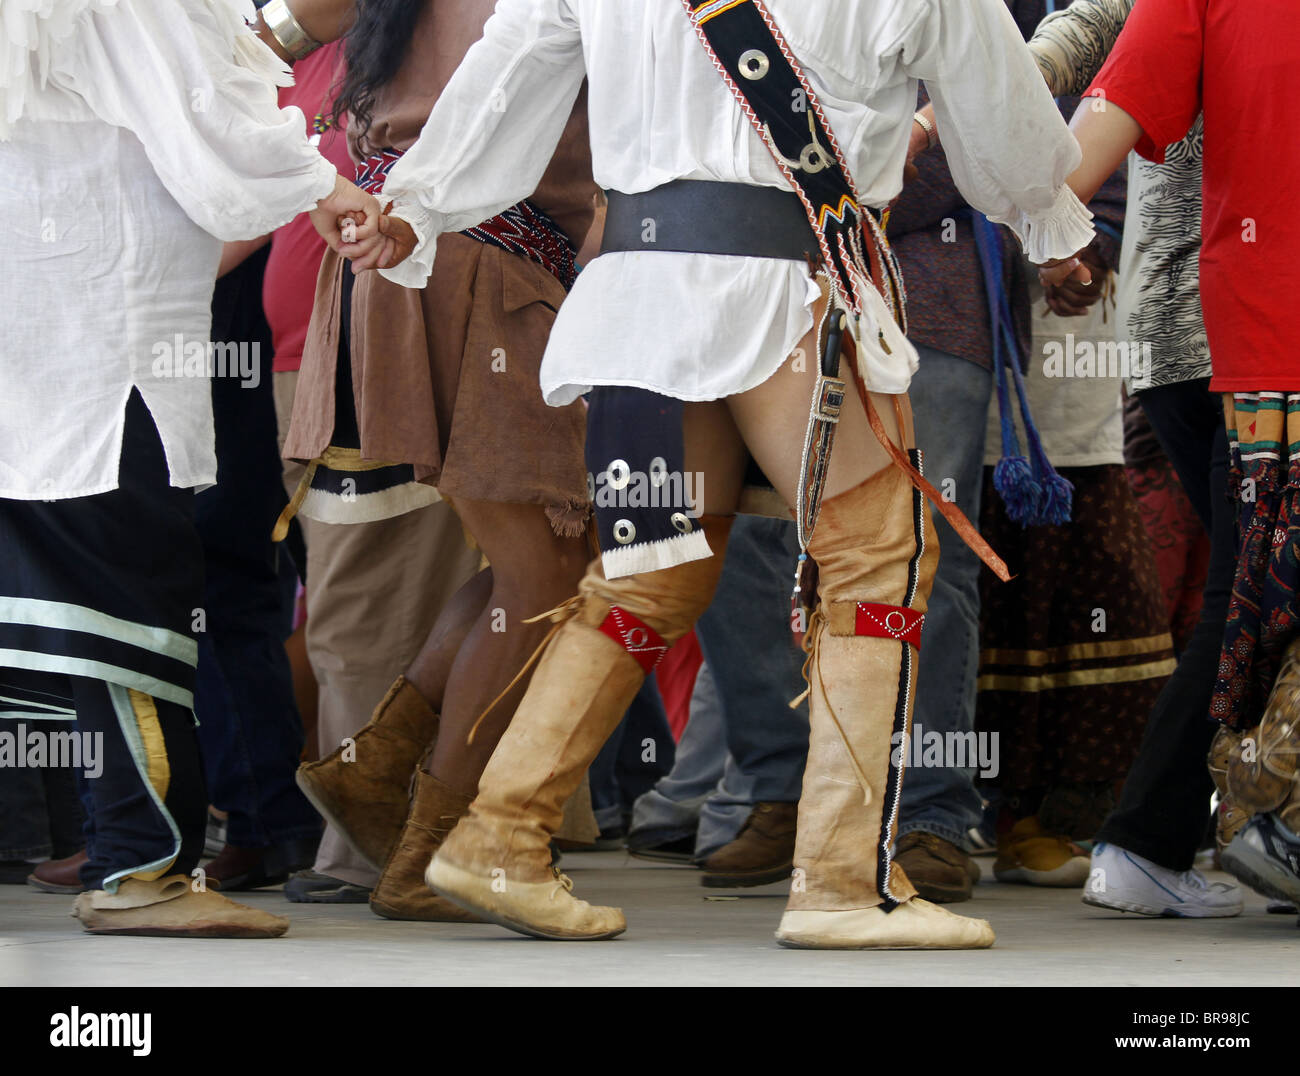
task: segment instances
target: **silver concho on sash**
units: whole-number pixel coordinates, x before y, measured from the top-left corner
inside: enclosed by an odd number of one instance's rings
[[[739,57],[738,71],[743,77],[751,81],[758,81],[765,77],[770,71],[770,59],[759,49],[749,49]]]

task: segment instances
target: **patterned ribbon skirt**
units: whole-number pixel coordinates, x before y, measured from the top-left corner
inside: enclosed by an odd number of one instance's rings
[[[1224,409],[1230,449],[1230,492],[1238,507],[1238,553],[1223,646],[1211,705],[1211,716],[1235,728],[1249,728],[1257,724],[1277,673],[1286,647],[1300,629],[1300,605],[1297,601],[1300,573],[1300,394],[1273,392],[1224,394]]]

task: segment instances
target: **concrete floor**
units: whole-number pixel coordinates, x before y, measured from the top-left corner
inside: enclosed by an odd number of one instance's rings
[[[563,865],[584,899],[622,906],[630,922],[627,934],[612,942],[564,944],[530,940],[489,925],[397,923],[375,917],[366,906],[289,905],[278,890],[236,895],[243,901],[292,918],[290,934],[275,941],[179,941],[85,936],[68,914],[72,898],[44,894],[28,887],[0,886],[0,986],[201,985],[779,985],[1244,985],[1300,985],[1300,934],[1295,916],[1267,915],[1263,898],[1248,893],[1246,912],[1239,918],[1200,921],[1150,920],[1087,908],[1074,891],[1000,885],[990,879],[991,859],[981,859],[986,879],[960,911],[988,918],[999,935],[995,949],[981,952],[811,952],[780,949],[772,938],[784,903],[784,885],[736,891],[703,890],[693,868],[642,864],[620,853],[566,855]]]

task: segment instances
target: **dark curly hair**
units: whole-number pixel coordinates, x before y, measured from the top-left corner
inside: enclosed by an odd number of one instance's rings
[[[334,104],[333,117],[336,123],[346,114],[360,145],[365,146],[378,93],[395,77],[406,57],[425,0],[357,0],[356,19],[345,40],[346,71]]]

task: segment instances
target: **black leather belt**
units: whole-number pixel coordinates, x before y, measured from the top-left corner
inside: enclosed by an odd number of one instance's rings
[[[820,261],[819,245],[797,194],[773,188],[719,182],[677,180],[646,192],[631,195],[608,191],[608,208],[601,252],[658,251]]]

